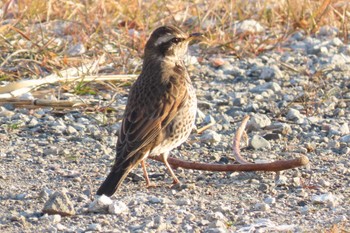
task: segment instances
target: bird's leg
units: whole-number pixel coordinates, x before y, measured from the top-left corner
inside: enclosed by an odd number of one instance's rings
[[[144,176],[146,180],[146,186],[147,188],[154,187],[155,187],[155,184],[150,181],[146,167],[146,164],[145,159],[141,161],[141,164]]]
[[[161,156],[163,160],[163,161],[168,169],[173,179],[173,184],[175,185],[180,183],[179,179],[176,176],[174,172],[169,164],[167,160],[168,159],[168,155],[167,153],[163,153]]]

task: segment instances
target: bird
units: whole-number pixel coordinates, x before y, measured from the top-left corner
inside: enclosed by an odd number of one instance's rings
[[[141,164],[146,181],[147,186],[151,185],[146,168],[145,160],[150,156],[160,156],[168,169],[173,179],[173,184],[179,184],[180,182],[169,164],[167,160],[171,150],[179,146],[187,140],[193,128],[197,110],[197,100],[195,90],[184,62],[184,57],[187,52],[190,41],[194,39],[201,39],[202,33],[195,33],[189,34],[185,33],[175,26],[169,25],[159,27],[152,32],[145,45],[142,71],[130,89],[127,103],[118,136],[115,161],[107,177],[99,188],[96,194],[101,195],[111,196],[116,192],[132,169]]]

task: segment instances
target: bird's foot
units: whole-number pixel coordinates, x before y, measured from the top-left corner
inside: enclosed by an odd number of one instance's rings
[[[156,188],[157,186],[154,182],[150,182],[146,184],[146,185],[147,190],[149,188]]]
[[[182,183],[178,181],[179,182],[175,182],[175,179],[173,183],[171,186],[172,190],[173,189],[181,190],[183,185],[182,184]]]

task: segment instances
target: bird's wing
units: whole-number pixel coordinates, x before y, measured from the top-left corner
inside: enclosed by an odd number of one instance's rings
[[[133,157],[140,150],[149,146],[154,147],[161,142],[160,141],[156,142],[156,138],[161,132],[161,130],[169,124],[183,104],[188,94],[187,91],[185,81],[177,77],[170,77],[167,82],[147,89],[140,83],[136,83],[129,96],[129,100],[123,121],[121,127],[117,145],[117,152],[116,165],[121,166],[126,161]]]

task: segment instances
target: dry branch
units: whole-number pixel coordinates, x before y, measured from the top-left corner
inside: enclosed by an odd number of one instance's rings
[[[237,162],[241,164],[252,164],[246,160],[241,156],[240,151],[240,140],[242,136],[246,125],[249,119],[249,116],[245,116],[243,120],[242,121],[241,126],[238,128],[233,141],[233,149],[234,157]]]
[[[240,151],[239,146],[241,137],[244,129],[249,118],[247,115],[243,120],[241,125],[238,129],[236,135],[234,139],[234,144],[233,149],[236,160],[242,164],[227,164],[229,165],[217,164],[205,163],[186,161],[180,159],[172,158],[168,158],[169,164],[175,168],[180,167],[187,169],[199,170],[214,171],[280,171],[294,168],[307,165],[309,163],[309,159],[306,156],[302,155],[298,158],[289,160],[282,160],[266,163],[251,163],[247,161],[240,155]],[[157,156],[149,158],[162,162],[162,157]]]
[[[11,104],[17,107],[21,106],[22,107],[26,106],[31,107],[50,107],[65,108],[80,107],[84,107],[89,106],[89,104],[79,101],[69,101],[57,100],[37,99],[32,100],[28,99],[23,99],[9,98],[1,99],[0,97],[0,105]]]
[[[70,82],[82,81],[86,82],[97,81],[126,81],[135,79],[138,75],[85,75],[88,73],[96,73],[99,64],[105,61],[105,57],[101,55],[96,61],[76,67],[66,69],[61,71],[56,74],[52,74],[45,77],[41,79],[31,80],[23,80],[5,85],[6,86],[0,86],[0,98],[10,98],[14,97],[19,96],[32,90],[42,85],[51,84],[61,82],[61,83]]]
[[[268,163],[259,163],[253,164],[255,163],[245,164],[215,164],[195,162],[189,161],[185,161],[180,159],[172,158],[168,158],[168,161],[171,166],[175,168],[180,167],[186,169],[213,171],[225,172],[230,171],[280,171],[294,168],[307,165],[309,161],[307,157],[302,155],[301,157],[295,159],[287,160],[281,160]],[[162,162],[162,158],[157,156],[158,157],[150,157],[153,159]]]

